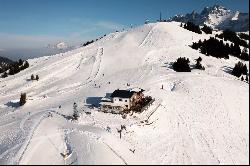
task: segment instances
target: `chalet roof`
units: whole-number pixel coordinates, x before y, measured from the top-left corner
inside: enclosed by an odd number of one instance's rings
[[[116,90],[112,93],[111,97],[113,98],[117,97],[122,98],[131,98],[135,92],[131,91],[123,90]]]

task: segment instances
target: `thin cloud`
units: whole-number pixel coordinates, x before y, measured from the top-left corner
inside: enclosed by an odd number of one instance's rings
[[[28,35],[16,34],[0,33],[0,45],[2,50],[11,49],[34,48],[38,48],[45,47],[49,44],[54,44],[61,41],[64,41],[71,44],[77,44],[81,43],[84,39],[76,36],[62,36],[42,35]]]
[[[2,48],[28,48],[41,47],[53,42],[64,40],[64,38],[56,36],[40,35],[26,35],[14,34],[4,33],[0,33],[0,44]]]
[[[94,32],[97,31],[97,28],[83,28],[83,30],[76,32],[74,32],[70,34],[70,38],[74,38],[76,39],[79,38],[77,39],[82,38],[83,35],[89,35],[89,34]]]
[[[30,48],[39,48],[47,46],[49,44],[53,44],[62,41],[66,42],[71,45],[77,45],[88,40],[96,38],[100,33],[108,33],[116,30],[120,30],[124,28],[126,28],[127,27],[123,25],[115,22],[107,21],[88,22],[80,23],[80,19],[75,19],[72,21],[78,22],[78,27],[83,27],[78,31],[77,31],[63,35],[63,36],[44,35],[36,34],[38,35],[21,34],[1,33],[0,31],[0,44],[1,48],[0,51],[11,49]]]
[[[112,30],[116,30],[125,28],[126,26],[123,25],[118,23],[107,21],[101,21],[95,24],[95,26],[98,26],[96,27]]]

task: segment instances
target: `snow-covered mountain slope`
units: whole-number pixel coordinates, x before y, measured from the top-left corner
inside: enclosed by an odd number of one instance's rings
[[[232,11],[222,6],[216,5],[212,7],[207,7],[203,9],[201,13],[198,13],[194,11],[190,14],[182,15],[177,15],[169,19],[169,21],[172,21],[185,22],[189,21],[193,22],[198,25],[207,25],[211,27],[221,29],[221,30],[230,29],[238,32],[242,32],[249,31],[249,14],[247,13],[242,13],[238,11]]]
[[[238,80],[229,73],[239,59],[232,57],[228,60],[207,57],[192,49],[188,45],[200,39],[206,39],[211,36],[203,34],[201,35],[182,29],[177,22],[148,24],[121,32],[113,33],[86,47],[82,47],[66,53],[28,60],[30,64],[29,68],[15,75],[0,80],[0,164],[249,164],[249,85]],[[107,93],[112,93],[115,89],[127,89],[127,83],[131,83],[131,87],[139,87],[145,89],[146,95],[151,95],[156,100],[150,108],[141,114],[128,115],[125,120],[119,115],[106,114],[91,109],[87,105],[95,104]],[[190,73],[176,73],[171,67],[170,63],[183,56],[189,57],[192,66],[200,55],[203,59],[202,64],[206,67],[206,71],[194,70]],[[67,116],[73,114],[73,105],[75,101],[78,105],[81,115],[78,122],[67,121]],[[27,103],[22,107],[18,107],[18,100],[22,92],[26,92],[28,97]],[[123,124],[128,129],[122,133],[122,140],[117,131]],[[31,74],[39,75],[40,81],[29,81]],[[63,154],[66,150],[71,154],[64,161]],[[87,115],[83,111],[91,111],[91,115]],[[147,119],[149,123],[141,123]],[[110,132],[105,130],[110,126]],[[164,90],[160,89],[163,84]]]

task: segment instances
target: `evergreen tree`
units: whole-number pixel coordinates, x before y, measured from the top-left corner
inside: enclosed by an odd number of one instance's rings
[[[7,72],[4,72],[2,76],[2,78],[4,78],[8,77],[8,76]]]
[[[224,39],[224,40],[233,42],[235,44],[240,45],[244,47],[248,47],[248,45],[246,41],[241,39],[237,35],[235,32],[227,29],[228,30],[224,30],[222,34],[219,35],[219,38]]]
[[[238,44],[234,44],[234,45],[232,49],[232,54],[237,57],[240,57],[241,51],[240,46]]]
[[[213,29],[212,28],[207,26],[208,25],[204,25],[202,29],[201,30],[207,34],[212,34]]]
[[[9,70],[9,75],[14,75],[15,74],[15,70],[14,67],[11,67]]]
[[[202,46],[200,52],[203,54],[208,55],[207,51],[207,47],[206,46]]]
[[[24,65],[23,64],[23,60],[21,59],[19,59],[18,64],[20,66]]]
[[[201,63],[202,59],[200,56],[197,60],[196,58],[196,63],[195,67],[196,69],[205,70],[205,69],[204,65],[203,67]]]
[[[202,58],[200,57],[195,61],[200,62],[202,61]]]
[[[178,58],[176,62],[173,63],[173,69],[178,72],[191,72],[191,69],[189,65],[190,62],[188,58],[183,57],[183,58],[181,57],[179,58]]]
[[[242,51],[241,56],[240,54],[240,59],[247,61],[249,61],[249,53],[248,55],[247,50],[245,47]]]
[[[232,72],[233,75],[239,78],[241,75],[247,75],[248,70],[246,64],[245,65],[241,62],[237,62],[239,63],[235,64],[235,66]]]
[[[31,80],[34,80],[35,78],[33,74],[31,76]]]
[[[20,106],[23,106],[26,102],[26,93],[22,93],[20,99]]]
[[[240,38],[245,40],[249,40],[249,35],[244,33],[240,33],[239,36]]]
[[[23,67],[25,69],[29,67],[29,65],[28,61],[25,61]]]
[[[36,79],[38,82],[39,78],[39,77],[40,76],[36,75]]]
[[[184,28],[190,31],[200,34],[202,34],[202,33],[199,26],[198,26],[191,22],[187,22],[184,26]]]
[[[205,40],[202,42],[200,41],[197,43],[194,42],[192,46],[191,44],[191,48],[195,49],[199,49],[200,47],[200,52],[208,56],[212,56],[218,58],[230,59],[229,58],[229,54],[233,55],[233,51],[234,52],[234,56],[239,56],[241,51],[239,45],[234,45],[232,44],[230,48],[229,44],[225,44],[224,45],[223,40],[219,40],[215,38],[211,37],[209,40]]]
[[[18,62],[14,62],[16,63],[12,64],[9,70],[9,75],[13,75],[21,71],[20,70],[20,69],[18,65]]]
[[[242,81],[244,81],[244,77],[242,75],[241,80]]]
[[[29,63],[26,61],[23,65],[23,60],[19,59],[19,61],[17,61],[11,64],[5,65],[4,67],[0,68],[0,73],[8,71],[8,75],[15,75],[16,74],[20,72],[20,71],[25,69],[29,67]],[[5,74],[3,75],[6,77],[8,76]]]

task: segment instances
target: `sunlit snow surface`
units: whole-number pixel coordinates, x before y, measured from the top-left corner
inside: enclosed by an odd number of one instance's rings
[[[15,75],[0,80],[0,164],[249,164],[249,84],[240,81],[229,73],[239,60],[233,57],[228,60],[207,57],[189,47],[192,42],[201,39],[208,39],[210,35],[200,35],[186,30],[180,27],[178,23],[172,22],[170,23],[154,23],[115,33],[110,34],[93,44],[66,53],[29,60],[30,66],[29,68]],[[146,111],[141,114],[128,115],[125,120],[119,115],[106,114],[89,109],[88,105],[97,103],[101,98],[119,88],[123,89],[132,87],[145,89],[146,94],[156,99],[153,105]],[[194,70],[190,73],[177,73],[172,70],[171,65],[178,57],[189,57],[192,67],[195,61],[201,55],[206,71]],[[81,115],[77,122],[67,121],[67,116],[73,114],[73,105],[75,101],[78,105]],[[22,107],[18,107],[21,92],[27,92],[28,102]],[[39,75],[40,81],[29,81],[31,74]],[[122,133],[121,140],[117,131],[123,124],[127,127]],[[92,115],[87,115],[83,111],[91,111]],[[141,122],[148,119],[148,123]],[[129,82],[131,87],[126,87]],[[68,156],[64,155],[68,152]]]

